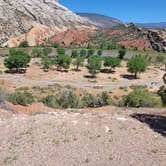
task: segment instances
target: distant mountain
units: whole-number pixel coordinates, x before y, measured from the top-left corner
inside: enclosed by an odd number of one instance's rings
[[[157,29],[162,28],[166,28],[166,22],[161,22],[159,23],[137,23],[137,25],[141,27],[152,28],[156,29],[157,27]]]
[[[90,13],[76,13],[79,15],[83,17],[87,18],[91,21],[96,23],[105,28],[110,28],[115,26],[119,24],[123,24],[121,23],[123,22],[115,18],[109,16],[105,16],[100,14]]]

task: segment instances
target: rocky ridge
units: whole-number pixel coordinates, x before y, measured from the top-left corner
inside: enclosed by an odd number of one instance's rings
[[[14,38],[23,34],[24,34],[24,35],[20,37],[15,40],[11,40],[7,43],[10,46],[16,45],[19,41],[17,40],[22,40],[26,38],[27,37],[31,45],[34,45],[36,40],[43,40],[44,37],[47,38],[54,35],[57,32],[61,32],[67,30],[68,28],[80,26],[90,26],[93,24],[89,20],[81,17],[77,15],[63,6],[59,4],[58,0],[16,0],[18,1],[12,0],[0,0],[0,42],[3,43],[7,41],[12,38]],[[30,34],[26,34],[28,32],[30,32]]]

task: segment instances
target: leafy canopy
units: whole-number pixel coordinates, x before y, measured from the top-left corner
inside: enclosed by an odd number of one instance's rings
[[[44,56],[48,56],[52,51],[52,48],[48,47],[46,47],[42,49],[42,52]]]
[[[131,73],[134,73],[136,78],[137,78],[137,73],[141,73],[146,71],[147,67],[147,63],[145,59],[143,57],[137,56],[136,57],[132,57],[128,62],[127,67],[128,67],[128,71]]]
[[[10,70],[15,69],[18,73],[19,71],[19,70],[23,68],[27,68],[29,61],[30,63],[31,58],[28,54],[21,50],[11,49],[10,49],[9,53],[9,57],[4,60],[4,65]]]
[[[29,47],[29,45],[28,41],[25,40],[21,42],[19,46],[20,47],[24,48]]]
[[[78,71],[80,66],[83,66],[84,64],[84,58],[82,57],[78,57],[74,60],[73,64],[76,68],[76,71]]]
[[[97,56],[92,56],[88,58],[88,67],[89,71],[92,75],[94,78],[98,72],[99,73],[102,66],[102,61],[101,57]]]
[[[105,67],[109,67],[114,68],[119,66],[121,62],[122,61],[118,58],[110,57],[105,57],[104,60],[104,65]]]
[[[62,67],[66,69],[69,69],[70,65],[72,61],[72,58],[70,56],[63,54],[65,55],[59,55],[57,58],[57,64]]]

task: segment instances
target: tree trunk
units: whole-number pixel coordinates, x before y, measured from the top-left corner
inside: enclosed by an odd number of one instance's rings
[[[136,71],[134,75],[135,79],[137,79],[137,73]]]
[[[76,70],[77,71],[79,71],[79,65],[77,65]]]

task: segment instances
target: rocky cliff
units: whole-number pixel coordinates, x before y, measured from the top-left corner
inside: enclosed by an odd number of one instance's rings
[[[48,38],[53,35],[57,32],[63,31],[71,27],[93,25],[90,21],[75,14],[74,13],[63,6],[59,4],[58,0],[0,0],[0,42],[2,43],[8,41],[9,39],[14,38],[21,35],[19,38],[10,40],[8,43],[10,46],[17,44],[18,40],[23,40],[23,38],[27,38],[30,40],[30,44],[33,45],[35,41],[38,41],[43,40],[44,37]],[[30,31],[30,34],[25,34]]]
[[[153,49],[158,51],[161,52],[166,52],[166,31],[164,30],[148,30],[147,34],[148,40],[149,40],[151,44]]]

